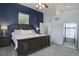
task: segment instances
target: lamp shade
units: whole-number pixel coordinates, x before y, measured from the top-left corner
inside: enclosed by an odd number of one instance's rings
[[[7,30],[8,29],[6,25],[1,25],[1,29],[3,30]]]

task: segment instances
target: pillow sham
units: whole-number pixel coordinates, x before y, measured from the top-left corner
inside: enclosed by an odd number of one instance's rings
[[[23,34],[24,32],[22,29],[20,30],[14,30],[14,33],[18,35],[19,34]]]

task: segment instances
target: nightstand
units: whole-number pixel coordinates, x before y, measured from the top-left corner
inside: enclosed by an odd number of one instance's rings
[[[7,46],[9,46],[11,43],[11,36],[9,35],[5,35],[7,36],[0,36],[0,47]]]

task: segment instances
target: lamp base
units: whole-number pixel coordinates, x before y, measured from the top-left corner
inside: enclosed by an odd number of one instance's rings
[[[3,35],[5,38],[5,32],[4,30]]]

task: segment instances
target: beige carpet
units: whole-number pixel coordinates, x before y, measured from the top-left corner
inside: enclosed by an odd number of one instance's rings
[[[36,52],[29,55],[27,56],[79,56],[79,51],[78,50],[69,48],[62,45],[54,44],[53,44],[49,47],[48,47]],[[14,50],[12,45],[10,46],[4,47],[0,47],[0,56],[16,56],[17,55],[15,50]]]

